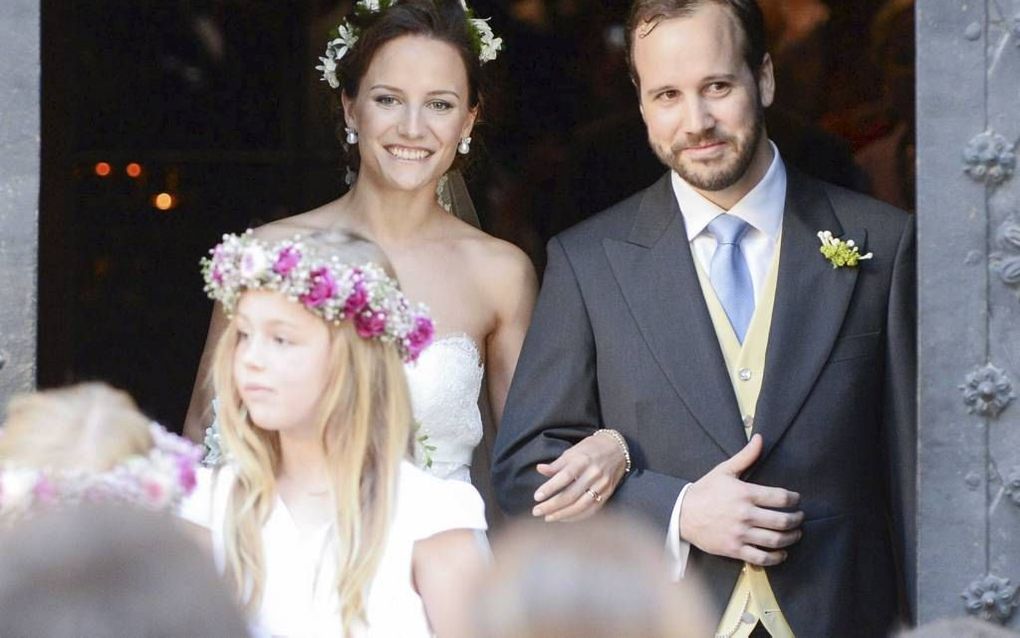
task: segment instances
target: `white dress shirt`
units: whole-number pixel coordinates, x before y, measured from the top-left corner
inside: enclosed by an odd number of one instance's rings
[[[671,176],[673,189],[683,216],[692,253],[705,273],[711,272],[711,261],[717,246],[717,240],[706,227],[719,215],[725,213],[738,217],[751,225],[739,243],[751,274],[756,304],[767,273],[772,263],[781,230],[787,190],[787,176],[785,166],[775,145],[770,141],[773,159],[765,175],[749,192],[728,211],[721,208],[700,194],[674,171]],[[680,512],[689,484],[681,490],[672,511],[666,542],[667,551],[674,563],[673,575],[675,579],[683,578],[691,545],[680,538]]]

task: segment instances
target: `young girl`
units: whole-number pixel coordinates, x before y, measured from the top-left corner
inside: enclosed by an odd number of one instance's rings
[[[201,455],[200,448],[154,424],[139,411],[130,396],[101,383],[86,383],[69,387],[15,396],[9,403],[5,422],[0,434],[0,522],[7,524],[40,510],[67,505],[102,503],[137,505],[156,511],[172,509],[195,487],[195,467]]]
[[[476,534],[486,526],[481,498],[469,484],[431,478],[408,462],[414,424],[402,362],[414,360],[432,339],[433,324],[420,308],[411,308],[394,279],[377,264],[386,262],[371,243],[343,233],[318,233],[309,238],[266,244],[249,234],[225,237],[203,266],[207,292],[231,317],[214,353],[213,373],[227,462],[219,471],[200,473],[198,490],[181,511],[185,519],[210,529],[217,566],[229,574],[238,596],[263,630],[275,636],[402,636],[459,635],[457,605],[469,572],[483,565],[484,551]]]

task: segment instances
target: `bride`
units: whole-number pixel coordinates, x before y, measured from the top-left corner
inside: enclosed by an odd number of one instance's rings
[[[471,152],[472,130],[482,111],[482,63],[494,59],[502,44],[485,21],[471,18],[462,0],[359,0],[321,58],[323,79],[339,95],[346,127],[345,144],[356,179],[347,194],[314,210],[268,224],[255,231],[260,238],[271,241],[328,230],[341,230],[365,237],[379,246],[391,261],[403,290],[412,301],[426,303],[434,318],[438,335],[416,363],[406,368],[420,440],[416,461],[437,476],[468,481],[472,452],[482,439],[483,429],[478,403],[483,377],[494,424],[499,421],[533,307],[538,284],[530,262],[521,250],[484,232],[447,211],[440,201],[446,174]],[[608,496],[624,473],[625,454],[615,436],[589,436],[563,455],[572,462],[564,473],[596,472],[606,477],[602,496]],[[212,393],[207,375],[212,347],[225,324],[221,313],[215,311],[188,413],[186,432],[195,438],[210,421]],[[601,502],[580,503],[579,508],[593,512]]]

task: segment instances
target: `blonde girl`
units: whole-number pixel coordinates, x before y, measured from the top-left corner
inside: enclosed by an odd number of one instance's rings
[[[421,308],[412,308],[382,265],[386,262],[371,243],[344,233],[323,233],[268,245],[248,234],[227,237],[203,263],[207,293],[227,310],[230,322],[217,344],[212,365],[227,463],[217,472],[200,473],[197,493],[182,510],[183,517],[210,530],[214,555],[258,627],[273,636],[461,636],[455,609],[467,574],[482,564],[484,553],[476,535],[486,527],[480,496],[468,483],[443,481],[421,472],[408,461],[414,425],[402,363],[414,360],[432,339],[433,325]]]

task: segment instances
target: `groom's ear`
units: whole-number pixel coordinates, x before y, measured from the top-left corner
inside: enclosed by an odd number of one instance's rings
[[[774,100],[775,92],[775,82],[773,62],[770,55],[766,53],[757,75],[757,81],[760,101],[763,108],[767,108],[771,106]]]

